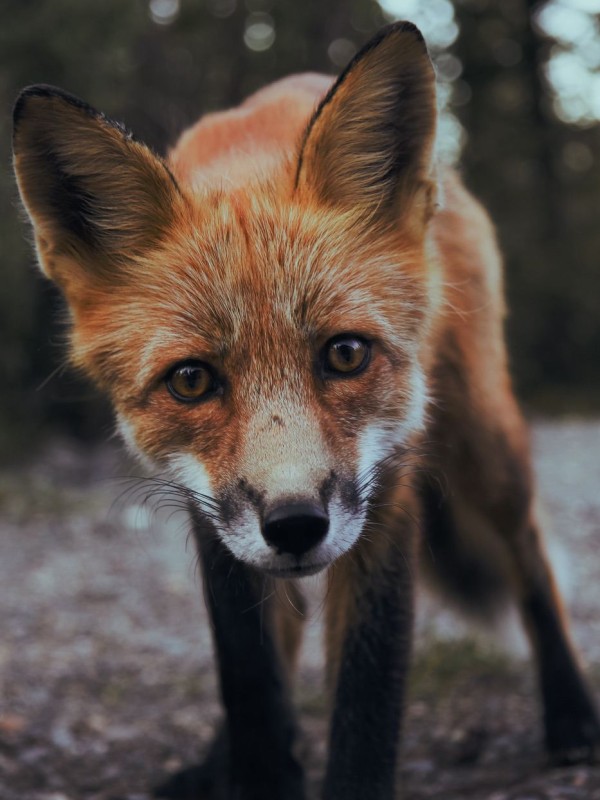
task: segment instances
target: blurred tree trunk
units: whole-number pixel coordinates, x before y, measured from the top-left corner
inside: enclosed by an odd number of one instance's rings
[[[553,99],[545,75],[551,45],[535,24],[535,14],[542,4],[534,0],[506,0],[502,3],[491,3],[484,0],[456,0],[456,12],[461,32],[453,50],[463,63],[462,79],[470,89],[470,100],[456,110],[468,136],[463,158],[465,180],[490,211],[497,225],[507,264],[509,307],[508,333],[518,383],[527,393],[546,383],[567,384],[581,377],[581,365],[591,344],[578,337],[579,314],[589,312],[580,307],[576,270],[587,271],[586,263],[577,263],[579,236],[566,208],[580,188],[581,180],[566,181],[561,157],[566,142],[586,136],[558,119],[553,110]]]

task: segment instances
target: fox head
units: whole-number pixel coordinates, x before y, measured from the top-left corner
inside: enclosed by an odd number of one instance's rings
[[[212,528],[236,557],[273,575],[293,577],[319,571],[358,542],[382,470],[422,427],[426,400],[422,352],[428,324],[427,226],[435,200],[431,161],[435,123],[434,73],[420,32],[408,22],[388,26],[357,55],[319,105],[298,144],[272,172],[228,189],[226,184],[195,190],[177,182],[166,163],[84,102],[51,87],[34,86],[22,91],[14,110],[14,163],[21,195],[33,225],[38,259],[44,273],[64,290],[72,318],[72,360],[110,394],[124,438],[163,475],[183,487],[199,518]]]

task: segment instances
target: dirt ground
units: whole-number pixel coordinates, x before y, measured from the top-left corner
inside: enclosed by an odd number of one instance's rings
[[[149,800],[151,788],[182,766],[197,760],[208,744],[219,710],[210,642],[192,543],[188,541],[185,516],[154,519],[127,475],[140,474],[111,447],[89,453],[55,442],[27,469],[0,474],[0,682],[0,800]],[[425,596],[420,599],[416,652],[405,729],[402,779],[404,800],[600,800],[600,766],[550,770],[545,767],[534,682],[522,639],[510,621],[497,639],[471,631]],[[554,558],[573,619],[573,631],[596,689],[600,691],[600,482],[600,422],[566,421],[534,424],[533,443],[541,495]],[[326,725],[321,689],[319,581],[307,581],[314,602],[296,697],[307,742],[305,755],[313,798],[324,765]]]

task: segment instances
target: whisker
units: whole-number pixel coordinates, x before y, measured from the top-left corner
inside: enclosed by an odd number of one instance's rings
[[[269,594],[265,596],[264,594],[266,583],[266,579],[263,585],[263,594],[260,600],[245,609],[240,613],[245,614],[256,608],[263,605],[265,603],[272,597],[277,593],[275,589]]]
[[[193,490],[175,481],[157,476],[146,477],[129,476],[119,479],[131,484],[120,493],[111,506],[111,511],[122,502],[138,503],[143,508],[149,508],[152,516],[158,514],[160,510],[167,509],[188,512],[191,506],[197,508],[202,515],[212,522],[218,522],[220,518],[218,503],[211,498]]]
[[[287,588],[284,583],[283,586],[284,593],[288,602],[288,603],[292,608],[300,617],[304,617],[304,613],[297,608],[290,597],[287,591]]]

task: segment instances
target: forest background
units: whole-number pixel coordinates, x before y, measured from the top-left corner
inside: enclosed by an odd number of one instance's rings
[[[0,394],[0,458],[25,454],[50,435],[67,435],[83,439],[105,437],[112,425],[107,405],[88,384],[65,368],[65,310],[57,291],[37,273],[12,174],[10,149],[11,107],[20,88],[32,83],[52,83],[78,95],[134,131],[137,137],[162,153],[200,113],[233,105],[264,84],[289,73],[310,70],[336,74],[379,27],[394,19],[411,19],[423,30],[437,68],[441,111],[440,150],[444,158],[459,164],[465,182],[492,213],[506,261],[509,314],[507,331],[516,386],[527,407],[537,412],[597,412],[600,407],[600,95],[600,0],[328,0],[57,0],[2,0],[3,22],[0,35],[0,372],[4,377]]]

